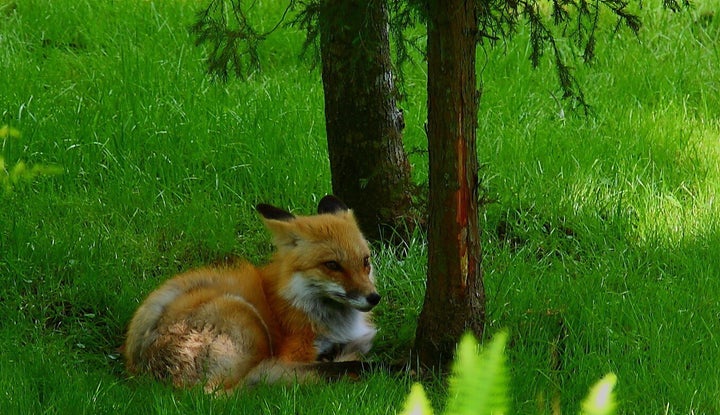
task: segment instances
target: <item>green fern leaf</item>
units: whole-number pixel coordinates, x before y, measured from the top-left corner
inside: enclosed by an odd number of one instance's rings
[[[401,415],[433,415],[433,410],[424,392],[422,385],[416,382],[412,387],[409,395]]]
[[[509,382],[504,351],[507,338],[507,332],[499,332],[482,351],[478,354],[478,344],[472,335],[466,333],[458,347],[458,353],[453,368],[453,374],[450,380],[449,396],[446,414],[451,415],[486,415],[502,415],[508,412],[508,400]]]
[[[616,375],[612,373],[609,373],[594,385],[590,390],[589,394],[583,402],[581,408],[580,415],[610,415],[615,413],[616,405],[615,397],[613,389],[617,381]]]

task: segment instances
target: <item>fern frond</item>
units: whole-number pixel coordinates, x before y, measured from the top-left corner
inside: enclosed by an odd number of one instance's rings
[[[20,136],[20,132],[17,128],[11,127],[7,125],[3,125],[0,129],[0,137],[1,139],[12,138],[19,138]]]
[[[616,406],[615,395],[613,390],[617,380],[616,374],[609,373],[594,385],[586,398],[582,403],[580,415],[611,415],[615,413]]]
[[[401,415],[433,415],[433,411],[429,401],[426,396],[423,388],[421,384],[415,383],[412,387]]]
[[[507,332],[499,332],[482,351],[478,354],[478,344],[472,335],[466,333],[458,347],[458,353],[453,368],[453,372],[450,382],[448,402],[446,415],[475,415],[480,414],[499,415],[508,413],[508,402],[509,382],[504,351],[507,339]]]

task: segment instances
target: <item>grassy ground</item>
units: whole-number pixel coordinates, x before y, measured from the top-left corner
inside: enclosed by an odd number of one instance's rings
[[[319,74],[297,58],[302,34],[286,30],[270,38],[262,56],[263,70],[244,81],[219,84],[203,74],[202,51],[193,46],[186,29],[198,5],[194,2],[0,0],[0,124],[18,128],[22,137],[0,139],[2,155],[9,166],[19,161],[63,166],[63,174],[20,184],[0,197],[0,400],[1,413],[225,413],[395,413],[409,388],[409,381],[379,374],[359,383],[293,387],[263,387],[225,399],[212,399],[196,391],[175,391],[151,381],[126,377],[116,349],[134,309],[149,291],[177,271],[238,254],[261,262],[272,248],[251,206],[262,201],[307,213],[330,188]],[[588,119],[563,111],[550,94],[556,90],[550,63],[536,71],[530,69],[525,36],[479,56],[484,68],[478,145],[485,196],[493,201],[482,209],[485,278],[488,297],[488,336],[502,328],[509,329],[514,413],[550,413],[557,404],[567,413],[575,411],[588,386],[609,370],[618,373],[622,413],[720,414],[720,219],[716,198],[720,193],[720,55],[720,32],[715,3],[701,3],[697,12],[678,14],[644,11],[646,26],[638,40],[627,32],[599,37],[597,62],[589,68],[578,65],[578,76],[595,111]],[[380,328],[375,359],[407,354],[422,299],[425,247],[420,234],[400,260],[391,249],[378,248],[375,261],[384,300],[377,312]],[[407,70],[406,137],[418,182],[425,181],[423,68],[413,65]],[[271,8],[262,15],[270,26],[282,12]]]

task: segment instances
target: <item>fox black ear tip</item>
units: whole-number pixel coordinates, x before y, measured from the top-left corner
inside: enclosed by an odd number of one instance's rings
[[[321,199],[318,205],[318,214],[330,213],[334,214],[343,211],[348,211],[349,207],[337,197],[331,194],[327,195]]]
[[[284,210],[268,204],[260,203],[255,206],[256,211],[258,211],[264,218],[274,220],[288,221],[293,219],[296,217],[292,214]]]
[[[268,212],[274,207],[270,205],[264,203],[260,203],[254,206],[256,211],[264,216],[265,216],[265,212]]]

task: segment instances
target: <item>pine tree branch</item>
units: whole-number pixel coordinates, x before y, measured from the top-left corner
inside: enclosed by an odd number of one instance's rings
[[[206,60],[209,73],[217,75],[221,80],[227,80],[231,69],[238,78],[246,77],[249,70],[256,70],[260,68],[259,46],[270,34],[277,30],[286,19],[289,12],[295,5],[296,0],[291,0],[278,21],[269,31],[261,32],[255,28],[247,14],[242,0],[211,0],[206,8],[198,12],[195,23],[190,26],[189,31],[197,37],[195,41],[196,47],[207,43],[209,50]]]

